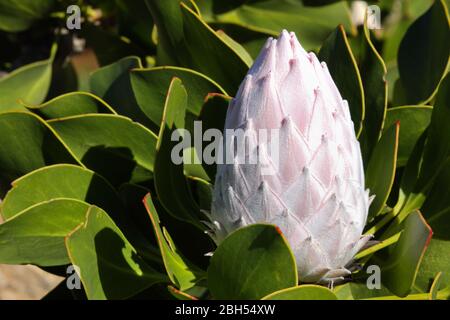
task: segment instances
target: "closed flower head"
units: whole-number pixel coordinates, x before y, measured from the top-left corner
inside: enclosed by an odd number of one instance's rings
[[[283,31],[278,39],[269,38],[241,85],[235,98],[231,101],[226,119],[225,129],[240,129],[246,132],[257,132],[261,129],[278,131],[277,138],[262,139],[256,134],[247,134],[245,153],[233,155],[236,161],[218,165],[211,213],[212,234],[217,243],[235,229],[254,223],[271,223],[279,226],[292,248],[296,258],[300,282],[328,283],[340,280],[351,273],[348,269],[354,256],[366,243],[370,237],[362,235],[371,201],[368,191],[364,189],[364,173],[360,147],[356,137],[347,102],[343,100],[325,64],[320,62],[314,53],[305,51],[294,34]],[[254,154],[258,155],[259,163],[251,164],[236,160]],[[275,162],[270,151],[275,149],[279,151]],[[270,174],[262,172],[271,166]]]

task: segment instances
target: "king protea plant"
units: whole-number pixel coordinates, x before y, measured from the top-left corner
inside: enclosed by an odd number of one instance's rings
[[[213,237],[218,244],[231,232],[241,227],[255,223],[269,223],[277,225],[286,237],[296,258],[300,282],[333,283],[349,275],[354,255],[365,246],[371,236],[362,236],[371,200],[369,193],[364,187],[364,173],[361,153],[347,103],[341,96],[324,62],[320,63],[315,54],[304,50],[293,33],[283,31],[278,39],[269,38],[244,80],[236,96],[230,103],[224,129],[243,129],[246,134],[244,154],[237,153],[230,163],[218,164],[211,214],[211,224]],[[279,130],[278,138],[263,140],[256,134],[260,129]],[[258,154],[258,162],[254,164],[241,161],[253,154]],[[279,151],[276,161],[268,151],[273,149],[275,143]]]

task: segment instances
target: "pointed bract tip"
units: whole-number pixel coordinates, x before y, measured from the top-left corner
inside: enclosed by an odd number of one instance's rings
[[[281,123],[282,127],[284,127],[291,126],[292,124],[292,119],[290,115],[288,115],[283,118]]]

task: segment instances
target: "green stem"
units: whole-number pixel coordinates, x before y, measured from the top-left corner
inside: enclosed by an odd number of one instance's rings
[[[365,257],[374,253],[396,242],[397,242],[400,237],[401,232],[398,232],[398,233],[381,242],[366,249],[358,253],[355,257],[355,259],[359,259]]]

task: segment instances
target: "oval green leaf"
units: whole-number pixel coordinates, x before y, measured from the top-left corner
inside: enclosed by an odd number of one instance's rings
[[[401,128],[399,136],[397,163],[397,167],[404,166],[409,158],[414,147],[419,138],[429,125],[433,108],[429,106],[402,106],[388,109],[387,111],[384,128],[385,127],[384,132],[396,122],[399,121]]]
[[[64,244],[64,237],[66,236],[84,220],[89,208],[88,204],[78,200],[70,199],[56,199],[50,201],[41,203],[27,209],[18,214],[13,218],[0,225],[0,263],[15,264],[25,264],[29,263],[44,266],[50,266],[63,265],[69,263],[69,259]]]
[[[421,16],[410,26],[400,44],[398,55],[398,65],[400,77],[400,85],[404,96],[401,102],[403,104],[417,104],[429,101],[436,91],[441,80],[447,71],[450,59],[450,26],[448,10],[444,0],[436,0],[429,10]]]
[[[52,100],[48,101],[43,104],[34,106],[30,105],[26,105],[27,108],[37,113],[47,119],[52,119],[94,113],[106,113],[115,114],[115,111],[104,101],[95,95],[85,92],[69,92],[71,93],[64,94],[54,98]]]
[[[381,270],[381,281],[387,288],[397,296],[404,297],[409,294],[417,276],[418,270],[431,239],[433,232],[418,210],[409,214],[403,225],[404,229],[397,243],[377,253],[367,265],[375,264],[380,266]]]
[[[12,182],[12,188],[3,200],[1,208],[1,214],[7,221],[20,212],[36,204],[58,198],[65,198],[79,200],[99,206],[108,211],[113,212],[120,210],[121,206],[117,193],[107,181],[93,171],[78,166],[63,164],[59,164],[38,169]]]
[[[342,2],[321,7],[315,7],[305,6],[301,1],[279,0],[265,0],[261,1],[246,1],[235,8],[230,8],[224,12],[218,12],[214,15],[215,21],[223,23],[233,23],[238,25],[255,29],[263,30],[275,36],[280,33],[282,29],[287,29],[296,33],[306,50],[311,50],[320,47],[321,42],[326,39],[329,34],[337,25],[342,24],[349,33],[354,33],[355,30],[350,18],[350,11],[347,3]]]
[[[83,222],[65,238],[66,247],[71,261],[80,277],[87,295],[88,299],[98,300],[103,299],[125,299],[138,293],[154,284],[168,281],[167,277],[146,264],[113,221],[101,208],[90,206]]]
[[[275,291],[296,286],[298,281],[297,269],[295,259],[288,244],[278,228],[272,225],[254,224],[235,231],[222,242],[214,253],[208,271],[208,283],[212,296],[216,299],[260,299]]]
[[[362,129],[362,122],[364,118],[365,106],[364,95],[364,91],[361,78],[357,64],[352,52],[346,36],[344,28],[341,24],[339,27],[335,29],[322,45],[319,54],[320,60],[326,62],[333,79],[343,98],[347,100],[349,105],[352,120],[355,126],[355,132],[359,135]]]
[[[186,290],[192,287],[200,280],[205,277],[204,276],[203,272],[193,265],[184,257],[177,250],[169,234],[165,228],[161,226],[161,223],[157,212],[152,201],[150,194],[147,194],[143,201],[152,222],[153,227],[167,274],[174,285],[181,290]]]
[[[0,3],[0,29],[9,32],[20,32],[25,30],[32,26],[33,23],[47,16],[48,14],[55,5],[56,1],[54,0],[23,0],[19,1],[9,0],[2,0]]]
[[[364,90],[365,114],[362,131],[359,137],[363,159],[366,168],[372,153],[381,135],[385,118],[387,105],[387,94],[388,96],[386,77],[386,67],[382,59],[371,40],[370,31],[365,22],[363,35],[358,38],[359,43],[357,60]]]
[[[434,182],[441,172],[448,164],[450,153],[450,130],[448,130],[448,123],[450,123],[450,75],[447,75],[442,82],[438,92],[431,117],[430,125],[427,130],[418,141],[407,163],[400,187],[399,198],[394,208],[394,212],[396,219],[387,232],[394,231],[410,212],[421,207],[425,200],[428,193],[433,186]],[[393,232],[389,232],[388,237]]]
[[[0,178],[10,182],[29,172],[39,168],[58,163],[81,164],[72,152],[49,125],[37,116],[30,113],[20,112],[9,112],[0,114]]]
[[[22,111],[26,110],[22,103],[36,105],[42,103],[46,97],[50,86],[52,71],[53,52],[50,59],[29,64],[15,70],[6,76],[0,79],[0,112],[13,110]],[[56,48],[53,49],[55,52]]]
[[[183,151],[179,150],[180,154],[175,154],[178,145],[183,147],[185,143],[184,139],[188,139],[188,132],[184,130],[184,135],[180,133],[178,136],[182,141],[178,143],[172,139],[173,134],[178,128],[183,130],[187,103],[187,94],[183,85],[179,79],[174,78],[171,83],[168,90],[158,140],[155,163],[154,181],[156,190],[158,197],[165,209],[175,217],[183,221],[191,223],[201,229],[205,228],[200,222],[200,211],[197,205],[192,198],[184,175],[183,164],[184,160]],[[181,161],[176,163],[173,156],[179,156]],[[175,194],[172,190],[176,190]]]
[[[264,300],[337,300],[336,295],[329,289],[325,287],[316,285],[302,285],[300,286],[294,287],[277,291],[277,292],[272,293],[267,296],[262,299]]]
[[[59,119],[49,120],[49,124],[62,138],[78,157],[87,167],[100,174],[114,185],[119,185],[126,182],[141,182],[149,180],[152,176],[156,145],[156,136],[145,127],[123,116],[102,114],[90,114]]]
[[[248,67],[245,62],[233,48],[227,42],[222,40],[211,27],[204,22],[201,17],[184,3],[177,0],[153,0],[147,2],[158,29],[158,63],[161,64],[177,65],[194,69],[199,71],[210,77],[222,85],[230,94],[234,94],[237,90],[248,69]]]
[[[366,186],[375,197],[370,206],[369,211],[369,219],[374,217],[380,213],[384,207],[392,188],[395,176],[399,134],[400,128],[400,123],[398,122],[390,127],[383,135],[374,149],[366,171]]]
[[[92,73],[89,80],[90,90],[95,94],[103,99],[112,106],[117,113],[130,118],[153,129],[149,120],[142,111],[137,102],[132,87],[130,78],[132,69],[138,69],[142,68],[141,60],[137,57],[132,56],[130,57],[126,57],[99,69]]]
[[[195,71],[189,69],[174,67],[156,67],[147,69],[133,70],[131,74],[131,81],[133,89],[137,102],[142,110],[147,116],[156,126],[160,125],[164,108],[167,90],[171,81],[175,77],[180,79],[185,87],[187,92],[189,92],[187,106],[187,110],[195,115],[199,115],[201,108],[208,93],[216,92],[219,93],[224,93],[224,90],[216,83],[204,75]]]

